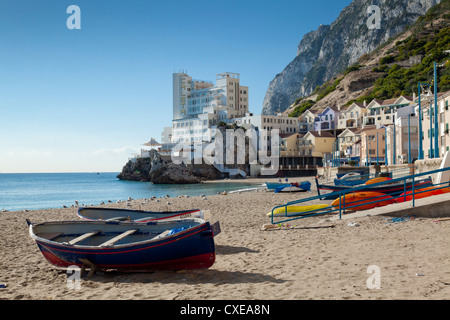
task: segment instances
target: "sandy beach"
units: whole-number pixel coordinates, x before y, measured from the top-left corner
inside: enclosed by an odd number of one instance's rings
[[[434,218],[417,218],[395,223],[386,216],[368,216],[329,223],[319,223],[325,216],[313,217],[291,221],[296,227],[292,229],[262,230],[262,225],[271,222],[266,215],[274,206],[317,194],[313,187],[312,192],[298,193],[275,193],[263,190],[203,197],[186,197],[155,200],[141,199],[132,200],[129,208],[125,203],[108,203],[103,206],[150,210],[179,210],[197,208],[210,211],[212,220],[220,222],[222,232],[215,237],[216,251],[216,260],[213,266],[206,270],[178,271],[163,271],[142,273],[102,272],[94,274],[91,278],[83,278],[80,290],[67,288],[67,272],[55,268],[46,261],[29,235],[25,219],[37,222],[56,220],[76,220],[76,208],[66,208],[31,211],[0,212],[0,224],[3,228],[0,240],[0,283],[8,285],[0,290],[0,299],[55,300],[211,300],[219,299],[262,300],[325,300],[414,299],[441,300],[450,298],[450,262],[448,245],[450,241],[450,220],[438,221]],[[368,288],[368,280],[371,275],[370,266],[379,267],[379,288]],[[290,178],[290,181],[303,181],[307,178]]]

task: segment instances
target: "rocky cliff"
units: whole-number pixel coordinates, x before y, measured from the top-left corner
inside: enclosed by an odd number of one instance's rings
[[[116,177],[122,180],[150,182],[157,184],[184,184],[199,183],[203,180],[212,180],[226,177],[211,165],[205,164],[174,164],[171,160],[161,156],[156,150],[151,150],[149,158],[139,158],[128,161],[123,168],[121,173]]]
[[[172,162],[161,157],[157,151],[151,150],[149,158],[140,158],[128,161],[126,165],[123,168],[121,173],[116,177],[121,180],[144,181],[148,181],[157,184],[182,184],[197,183],[201,182],[201,179],[193,174],[193,173],[186,165],[182,164],[177,165]]]
[[[354,0],[350,5],[344,8],[336,20],[330,25],[322,25],[316,30],[305,35],[299,44],[297,50],[297,55],[289,65],[270,82],[263,104],[263,114],[272,114],[284,111],[298,98],[310,95],[316,87],[331,79],[335,76],[354,63],[363,55],[371,52],[390,38],[400,33],[408,26],[412,24],[430,8],[440,2],[440,0]],[[380,8],[380,23],[379,28],[372,28],[375,16],[372,11],[368,13],[368,7],[374,4]]]

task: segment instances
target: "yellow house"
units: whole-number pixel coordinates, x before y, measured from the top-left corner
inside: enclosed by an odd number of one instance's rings
[[[303,136],[304,137],[299,139],[299,151],[301,156],[307,156],[318,157],[323,158],[324,154],[331,153],[333,148],[333,144],[336,138],[331,132],[325,131],[310,131]]]
[[[366,127],[358,132],[361,138],[361,147],[360,152],[361,164],[365,165],[368,164],[385,164],[385,129],[381,128],[377,129],[376,126],[369,126],[371,127]]]
[[[280,135],[279,133],[280,139],[280,157],[298,156],[299,154],[299,139],[302,135],[303,134],[295,133],[281,133]]]

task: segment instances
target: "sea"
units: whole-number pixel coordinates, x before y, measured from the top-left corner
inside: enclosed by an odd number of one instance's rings
[[[116,202],[120,200],[150,198],[154,196],[158,198],[165,196],[175,197],[183,195],[191,196],[208,195],[213,195],[219,192],[227,192],[261,186],[262,183],[229,182],[231,181],[210,183],[190,184],[153,184],[149,182],[127,181],[120,180],[116,177],[120,172],[95,172],[91,173],[6,173],[0,174],[0,211],[5,210],[11,211],[30,210],[69,207],[76,204],[75,200],[81,205],[98,205],[103,202]]]

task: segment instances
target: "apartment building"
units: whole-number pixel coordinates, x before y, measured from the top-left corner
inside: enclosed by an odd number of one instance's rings
[[[329,130],[333,130],[337,128],[337,120],[341,113],[337,108],[328,106],[322,112],[317,114],[315,118],[314,125],[314,131]]]
[[[360,141],[361,146],[360,151],[361,165],[385,164],[385,153],[386,149],[385,132],[385,128],[378,128],[375,126],[367,126],[359,131],[360,137]]]
[[[366,107],[366,102],[362,103],[353,103],[348,107],[344,109],[340,109],[340,115],[338,116],[337,127],[338,129],[355,128],[362,127],[363,122],[363,118],[367,115],[368,111]]]
[[[429,95],[427,99],[422,98],[422,131],[423,153],[425,159],[435,158],[434,147],[435,149],[435,136],[434,131],[435,127],[434,112],[434,97]],[[450,141],[449,125],[450,123],[450,113],[449,109],[450,91],[438,93],[437,97],[438,115],[437,113],[438,131],[438,157],[442,157],[446,151],[449,151]],[[415,110],[418,114],[418,105]],[[431,112],[429,111],[431,106]]]
[[[249,87],[240,85],[240,74],[227,72],[216,75],[216,85],[209,81],[203,81],[195,80],[186,73],[173,73],[173,113],[171,143],[184,142],[200,142],[210,139],[210,135],[208,129],[215,126],[221,122],[231,123],[234,118],[243,116],[248,113],[249,103]]]

